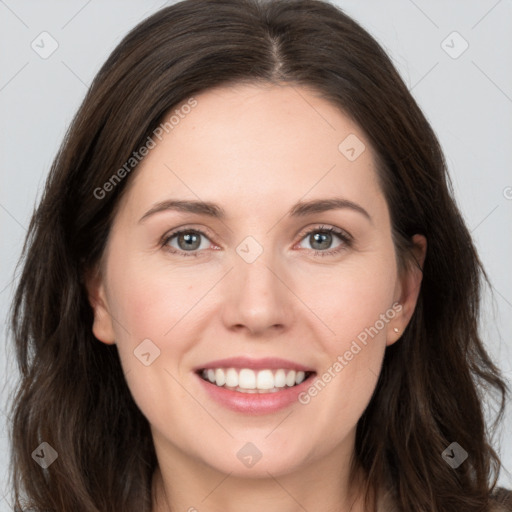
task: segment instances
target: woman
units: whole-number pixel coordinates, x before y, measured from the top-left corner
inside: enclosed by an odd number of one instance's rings
[[[114,51],[96,77],[54,162],[42,200],[31,222],[11,318],[22,380],[13,404],[13,480],[16,511],[25,506],[58,511],[296,511],[506,511],[507,491],[494,489],[501,462],[491,446],[482,411],[481,391],[495,392],[502,414],[507,392],[505,382],[487,354],[477,329],[481,277],[485,276],[468,231],[450,193],[443,155],[434,133],[383,50],[369,34],[337,8],[319,1],[187,0],[161,10],[131,31]]]

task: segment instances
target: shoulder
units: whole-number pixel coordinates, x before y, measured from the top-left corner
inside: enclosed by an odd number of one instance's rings
[[[487,512],[512,512],[512,491],[501,487],[494,490],[492,494],[489,507]],[[389,491],[380,493],[378,505],[378,512],[395,512],[396,508],[392,493],[393,492]]]
[[[492,495],[492,505],[489,512],[512,512],[512,491],[501,487],[495,490]]]

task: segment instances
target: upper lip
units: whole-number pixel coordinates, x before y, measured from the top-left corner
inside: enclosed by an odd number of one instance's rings
[[[206,363],[195,368],[196,371],[205,369],[226,368],[245,368],[257,370],[266,369],[289,369],[307,372],[314,372],[314,369],[293,361],[271,357],[255,359],[244,356],[238,356],[240,357],[235,357],[217,360]]]

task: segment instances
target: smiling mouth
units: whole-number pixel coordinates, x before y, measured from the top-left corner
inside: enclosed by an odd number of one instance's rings
[[[243,393],[273,393],[281,391],[297,386],[313,376],[316,372],[287,369],[267,369],[255,370],[248,368],[211,368],[207,369],[201,369],[196,372],[202,379],[218,387],[227,389]]]

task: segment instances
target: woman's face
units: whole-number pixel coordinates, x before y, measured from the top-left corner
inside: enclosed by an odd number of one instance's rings
[[[195,97],[195,107],[181,109],[169,130],[158,137],[132,177],[114,221],[104,256],[101,276],[88,284],[95,315],[94,334],[104,343],[116,343],[132,398],[150,423],[160,460],[189,460],[229,474],[256,476],[284,474],[321,461],[344,460],[352,453],[356,425],[375,389],[385,348],[399,338],[413,311],[420,283],[418,272],[401,275],[397,269],[388,208],[376,174],[372,150],[362,130],[330,103],[302,86],[245,86],[212,89]]]

